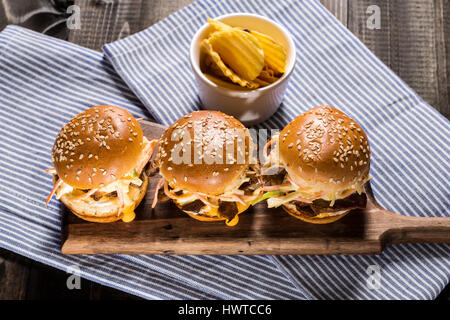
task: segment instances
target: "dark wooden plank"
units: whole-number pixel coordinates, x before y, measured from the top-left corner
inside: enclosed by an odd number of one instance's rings
[[[0,249],[0,300],[16,300],[25,298],[27,290],[27,284],[30,267],[30,260],[3,249]]]
[[[320,0],[320,1],[324,7],[328,9],[344,26],[348,26],[348,4],[349,0]]]
[[[66,281],[70,274],[24,257],[4,249],[0,249],[0,300],[14,300],[55,299],[86,300],[115,299],[128,299],[135,300],[141,298],[115,289],[98,284],[82,278],[81,281],[81,289],[75,289],[69,290],[66,285]]]
[[[368,204],[366,209],[356,211],[336,222],[325,225],[310,224],[293,218],[280,208],[268,209],[266,203],[260,203],[239,216],[240,220],[236,227],[226,227],[224,222],[201,222],[191,218],[170,202],[160,203],[152,210],[152,204],[159,175],[151,175],[146,197],[136,211],[136,220],[129,223],[120,222],[105,224],[96,224],[83,221],[68,212],[65,228],[62,250],[65,254],[284,254],[378,254],[385,246],[395,243],[418,242],[450,242],[450,218],[411,218],[388,212],[378,205],[368,189]],[[141,126],[148,139],[158,139],[163,131],[164,126],[146,121],[141,121]]]
[[[442,17],[444,21],[444,33],[445,49],[446,53],[445,58],[446,68],[447,82],[447,105],[450,106],[450,0],[444,0],[443,5],[443,10]],[[450,113],[447,106],[447,111],[444,110],[443,114],[446,114],[449,120],[448,114]]]
[[[63,299],[82,300],[89,299],[91,286],[86,280],[80,279],[81,287],[80,289],[75,289],[69,290],[66,283],[70,274],[44,265],[38,262],[33,261],[31,264],[25,299],[29,300],[46,299],[58,300]]]
[[[449,0],[434,0],[434,28],[433,32],[435,40],[436,74],[437,81],[436,86],[436,103],[430,102],[434,107],[449,119],[450,119],[450,89],[449,91],[450,83],[450,74],[448,66],[450,62],[448,49],[450,48],[448,43],[450,35],[445,33],[449,31],[448,27],[450,19],[448,9]],[[444,8],[446,2],[447,8]],[[446,28],[446,23],[447,25],[447,31]],[[447,45],[446,42],[446,37],[447,39]]]
[[[69,41],[96,50],[101,50],[101,46],[106,43],[111,42],[142,30],[164,18],[168,15],[192,2],[194,0],[170,0],[166,1],[162,0],[149,1],[145,0],[104,0],[100,1],[80,0],[76,0],[74,3],[80,7],[81,17],[81,29],[70,31]]]
[[[450,118],[449,89],[448,54],[448,30],[448,0],[416,0],[410,1],[362,0],[362,1],[349,1],[349,14],[348,27],[362,42],[430,104],[448,118]],[[370,30],[366,25],[369,14],[365,12],[370,5],[377,5],[381,11],[381,28]]]

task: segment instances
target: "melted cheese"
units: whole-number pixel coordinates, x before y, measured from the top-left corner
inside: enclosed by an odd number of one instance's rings
[[[122,214],[122,220],[125,222],[132,222],[135,218],[135,204],[134,199],[131,199],[129,194],[130,190],[129,188],[131,183],[140,187],[143,183],[142,180],[136,177],[136,170],[134,167],[121,178],[101,188],[97,188],[98,192],[107,194],[115,191],[119,193],[119,188],[123,197],[123,203],[124,209],[118,214]],[[56,198],[60,199],[63,195],[67,195],[72,198],[82,195],[82,190],[74,188],[63,181],[61,185],[56,191]],[[95,205],[110,204],[109,198],[104,201],[96,201],[89,197],[78,200],[79,201],[84,201],[91,205]],[[147,155],[143,151],[137,163],[141,163]],[[144,150],[149,141],[144,137]]]
[[[239,221],[239,216],[237,213],[232,220],[226,220],[226,225],[230,227],[232,227],[236,225]]]
[[[130,222],[134,220],[136,215],[135,214],[134,209],[134,205],[130,205],[132,206],[125,207],[125,208],[123,211],[122,221],[125,222]]]

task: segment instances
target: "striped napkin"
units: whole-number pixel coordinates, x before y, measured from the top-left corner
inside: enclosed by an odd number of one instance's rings
[[[207,18],[235,12],[249,12],[266,16],[283,24],[293,34],[297,50],[297,64],[282,106],[276,114],[257,128],[281,128],[299,114],[312,107],[325,104],[337,107],[356,119],[368,133],[372,150],[371,170],[373,191],[380,204],[389,210],[410,216],[450,216],[450,126],[449,122],[431,107],[379,60],[317,1],[286,0],[280,1],[249,0],[245,1],[222,1],[200,0],[168,17],[150,28],[122,40],[105,45],[103,50],[115,69],[158,122],[168,125],[183,115],[199,108],[200,104],[194,79],[188,59],[190,40]],[[432,299],[450,282],[450,244],[393,245],[378,256],[272,256],[272,260],[307,298],[322,299]]]
[[[63,270],[79,273],[82,277],[150,299],[374,299],[432,299],[445,287],[450,277],[450,247],[446,245],[406,245],[389,247],[381,256],[205,256],[114,255],[64,256],[59,253],[62,206],[58,201],[52,201],[47,209],[43,204],[52,185],[51,178],[42,172],[50,166],[51,145],[60,127],[75,114],[94,104],[113,104],[128,108],[136,117],[155,118],[166,124],[198,106],[194,83],[187,63],[187,51],[181,52],[176,46],[188,47],[189,38],[206,17],[234,11],[258,12],[284,23],[297,38],[297,48],[317,48],[299,51],[299,61],[283,106],[273,118],[261,127],[280,127],[310,106],[325,103],[335,105],[355,117],[366,129],[372,142],[374,158],[372,174],[376,196],[386,208],[409,215],[448,215],[448,142],[449,123],[431,108],[374,57],[318,4],[309,2],[277,2],[276,7],[263,8],[258,2],[218,4],[199,1],[145,31],[105,47],[109,60],[99,53],[11,25],[0,33],[0,246]],[[381,272],[379,287],[370,272],[375,265]],[[345,75],[333,76],[337,60]],[[175,81],[167,81],[166,74],[182,72]],[[146,60],[153,51],[158,52],[151,61]],[[403,119],[402,123],[392,123],[394,118]],[[327,26],[333,36],[324,31],[322,26]],[[152,83],[155,73],[161,80]],[[159,38],[163,36],[171,38],[170,42]],[[426,123],[433,123],[433,129],[427,128]],[[334,55],[342,56],[343,60],[335,59]],[[139,64],[139,73],[134,69]]]
[[[63,270],[74,272],[88,279],[150,299],[306,299],[306,295],[293,284],[273,257],[219,256],[171,256],[145,255],[135,256],[117,255],[65,256],[60,253],[62,207],[59,201],[52,200],[48,207],[44,207],[45,199],[52,187],[51,177],[44,172],[51,164],[51,148],[56,135],[63,124],[76,114],[93,105],[104,104],[116,105],[127,108],[135,117],[149,118],[149,114],[101,53],[15,26],[8,26],[0,35],[0,246]]]

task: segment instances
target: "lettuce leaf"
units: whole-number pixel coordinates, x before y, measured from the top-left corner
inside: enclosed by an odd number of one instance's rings
[[[276,196],[283,194],[284,193],[278,190],[273,190],[275,191],[270,191],[265,193],[255,200],[252,204],[253,205],[254,205],[271,197]]]

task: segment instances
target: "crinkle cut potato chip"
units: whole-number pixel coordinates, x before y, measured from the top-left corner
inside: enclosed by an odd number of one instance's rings
[[[230,82],[229,79],[219,76],[206,73],[205,74],[206,78],[213,82],[219,86],[225,88],[238,91],[243,91],[250,90],[250,88],[245,87],[241,87],[240,85]],[[258,85],[259,79],[257,79],[259,78],[255,79],[255,85]]]
[[[264,66],[264,53],[261,46],[256,38],[249,34],[241,30],[232,27],[230,30],[217,31],[212,33],[208,39],[214,51],[218,53],[223,61],[237,74],[242,78],[249,81],[254,80],[261,72]]]
[[[267,66],[278,73],[281,74],[285,72],[286,62],[287,57],[286,52],[282,46],[274,41],[270,36],[251,30],[247,31],[257,38],[262,47],[264,54],[264,60]]]
[[[238,84],[243,87],[246,87],[252,89],[258,88],[259,86],[258,84],[252,81],[248,81],[242,78],[238,75],[225,64],[218,53],[214,51],[208,39],[204,39],[201,44],[203,51],[210,57],[213,64],[212,68],[217,75],[221,74],[217,74],[219,69],[223,76],[229,79],[234,83]]]
[[[230,81],[244,88],[251,89],[266,86],[276,81],[281,77],[285,70],[286,64],[286,53],[283,47],[274,41],[270,36],[254,31],[238,27],[232,27],[222,22],[207,18],[212,30],[208,37],[202,41],[201,46],[204,61],[200,61],[204,68],[203,73],[210,75],[209,79],[219,85],[223,85],[224,81]]]
[[[221,31],[233,29],[234,28],[220,21],[215,20],[210,18],[208,18],[207,21],[215,30],[216,31]]]

